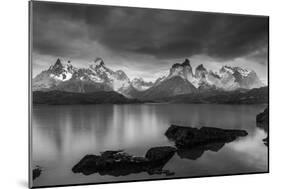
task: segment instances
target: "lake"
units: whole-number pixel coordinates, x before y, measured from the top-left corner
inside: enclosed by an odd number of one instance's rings
[[[197,104],[134,104],[130,105],[81,105],[53,106],[33,106],[32,131],[32,164],[33,168],[37,165],[42,167],[42,174],[33,181],[33,186],[56,185],[87,183],[94,183],[115,181],[153,179],[160,178],[187,177],[260,172],[264,172],[268,171],[268,149],[261,140],[267,136],[264,131],[256,127],[256,115],[264,110],[267,105],[231,105]],[[146,172],[117,177],[113,176],[94,174],[86,176],[79,173],[74,174],[71,169],[82,158],[87,154],[96,154],[108,150],[117,150],[121,149],[130,154],[139,156],[143,156],[149,148],[159,146],[173,146],[174,143],[168,140],[164,134],[171,124],[196,127],[207,126],[228,129],[245,129],[250,135],[238,139],[232,142],[215,148],[215,150],[199,151],[189,151],[181,154],[177,153],[168,161],[164,168],[176,174],[170,176],[162,175],[150,175]]]

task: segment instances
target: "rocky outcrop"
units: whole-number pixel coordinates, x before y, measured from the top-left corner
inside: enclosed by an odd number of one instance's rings
[[[205,145],[203,145],[191,148],[192,149],[186,148],[180,148],[177,150],[177,154],[180,158],[184,159],[195,160],[201,157],[204,153],[206,151],[218,152],[221,148],[222,149],[225,143],[224,142],[220,142],[218,143],[213,143]]]
[[[185,148],[193,148],[202,146],[214,143],[222,143],[220,142],[226,143],[231,142],[238,138],[238,137],[247,136],[248,133],[244,130],[232,130],[216,128],[208,127],[203,127],[199,129],[198,128],[186,127],[181,126],[171,125],[168,129],[165,134],[169,140],[174,141],[176,146],[178,149]]]
[[[256,116],[256,121],[257,127],[261,128],[262,129],[268,134],[269,128],[269,110],[267,106],[264,111],[260,113]],[[268,146],[269,142],[269,138],[267,135],[267,137],[263,139],[264,144],[267,146]]]
[[[130,155],[122,151],[106,151],[98,155],[87,155],[80,160],[71,170],[75,173],[81,173],[85,175],[89,175],[91,174],[98,173],[101,175],[122,176],[127,175],[134,173],[146,172],[149,174],[158,174],[173,175],[170,171],[162,169],[166,163],[170,160],[175,153],[176,149],[172,147],[164,146],[166,147],[156,147],[149,149],[144,157],[138,157]]]
[[[35,169],[33,169],[32,174],[32,179],[34,180],[41,175],[42,171],[42,168],[38,166],[37,165]]]
[[[262,140],[267,147],[269,144],[269,137],[268,136]]]
[[[256,118],[257,127],[264,129],[267,133],[268,132],[269,122],[269,111],[268,106],[265,110],[257,115]]]
[[[180,77],[185,80],[192,83],[193,79],[194,81],[194,76],[191,65],[190,66],[190,61],[187,59],[185,59],[183,63],[177,63],[173,64],[171,68],[170,69],[169,74],[166,79],[171,79],[171,78],[176,76]]]
[[[202,65],[204,64],[200,64],[200,65],[196,67],[195,72],[195,77],[198,78],[205,78],[208,73],[208,72],[204,66]]]

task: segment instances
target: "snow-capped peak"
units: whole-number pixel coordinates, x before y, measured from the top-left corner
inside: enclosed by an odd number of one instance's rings
[[[170,72],[168,77],[166,78],[168,79],[175,76],[179,76],[186,80],[192,81],[193,79],[193,73],[192,68],[190,64],[190,61],[187,59],[185,59],[183,63],[177,63],[173,64],[171,68],[170,67]]]
[[[201,64],[197,66],[196,69],[197,70],[202,70],[206,71],[206,68],[202,65],[204,64]]]
[[[243,69],[239,67],[234,67],[234,70],[240,73],[243,77],[247,77],[252,71],[252,70]]]
[[[114,71],[107,67],[102,58],[96,58],[95,63],[86,68],[75,68],[70,61],[65,62],[58,58],[53,65],[36,76],[33,81],[33,90],[48,90],[61,88],[63,90],[76,92],[96,90],[112,90],[125,95],[130,95],[130,91],[136,91],[130,89],[134,88],[140,91],[146,90],[149,88],[159,86],[163,82],[167,81],[172,78],[178,81],[183,81],[179,77],[183,79],[185,83],[189,83],[191,84],[200,91],[208,90],[211,89],[234,90],[238,88],[242,88],[249,89],[264,86],[254,71],[238,67],[224,66],[220,69],[218,74],[210,70],[209,72],[202,64],[196,67],[194,75],[192,69],[189,59],[185,59],[182,63],[173,64],[168,75],[158,78],[154,83],[145,81],[141,78],[136,78],[131,81],[130,80],[124,71],[120,70]]]
[[[74,68],[70,62],[69,60],[67,63],[64,63],[58,58],[55,63],[54,65],[50,66],[50,68],[48,70],[49,74],[50,72],[50,77],[51,77],[57,80],[66,81],[70,79],[71,79],[72,76],[76,69],[77,68]]]
[[[104,59],[102,59],[99,57],[98,57],[94,60],[94,64],[92,64],[89,66],[90,70],[96,74],[96,72],[104,72],[108,69],[105,67],[105,64],[103,60]]]
[[[102,58],[98,57],[97,57],[94,62],[99,65],[102,66],[104,65],[104,62]]]
[[[219,72],[222,73],[228,73],[233,74],[234,72],[233,68],[229,66],[226,66],[226,65],[222,67]]]
[[[239,72],[237,73],[241,74],[241,76],[246,77],[252,72],[254,71],[250,70],[244,69],[240,67],[238,67],[224,66],[220,69],[220,73],[222,73],[227,72],[231,74],[235,74],[235,72]]]
[[[98,57],[98,58],[95,59],[95,63],[94,65],[90,65],[90,69],[92,73],[91,79],[92,78],[95,80],[93,81],[103,82],[110,86],[114,91],[121,92],[123,91],[130,86],[130,81],[128,77],[124,71],[120,70],[114,71],[107,67],[102,59]]]
[[[201,78],[205,77],[208,73],[207,69],[202,65],[204,64],[200,64],[200,65],[196,67],[195,72],[195,77],[197,78]]]
[[[52,67],[53,69],[62,68],[63,66],[60,59],[58,58],[55,63]]]
[[[182,68],[187,67],[191,67],[190,62],[188,59],[184,59],[186,60],[182,63],[177,63],[173,64],[171,69]]]
[[[223,86],[232,86],[227,88],[228,89],[233,90],[239,88],[244,88],[249,89],[263,86],[262,82],[259,79],[257,75],[253,70],[249,70],[239,67],[223,66],[219,71],[221,79],[221,84],[222,82]]]
[[[185,66],[191,67],[189,59],[185,59],[185,61],[180,65]]]

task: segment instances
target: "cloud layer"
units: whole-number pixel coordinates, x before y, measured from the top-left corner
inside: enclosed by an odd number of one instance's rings
[[[67,57],[86,60],[94,58],[93,53],[105,58],[108,57],[121,56],[129,59],[140,58],[140,62],[145,62],[139,57],[152,57],[157,60],[151,64],[159,64],[165,60],[202,55],[210,57],[220,62],[234,60],[235,58],[244,57],[253,60],[260,64],[267,64],[268,26],[268,18],[259,16],[249,16],[225,14],[201,13],[197,12],[162,10],[103,6],[91,5],[82,5],[53,3],[33,2],[33,44],[35,53],[46,56],[63,57]]]

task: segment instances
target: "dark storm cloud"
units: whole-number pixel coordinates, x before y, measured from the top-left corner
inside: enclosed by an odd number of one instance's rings
[[[176,58],[187,57],[198,54],[204,54],[219,59],[226,60],[248,55],[254,52],[259,52],[263,49],[267,48],[268,38],[268,18],[264,17],[244,16],[220,14],[212,14],[193,12],[125,8],[98,6],[91,6],[67,4],[62,4],[42,3],[38,2],[34,4],[34,48],[38,53],[59,56],[67,56],[71,54],[76,54],[85,55],[85,50],[91,46],[91,42],[96,42],[116,53],[134,53],[154,56],[158,58]]]
[[[253,61],[260,64],[264,64],[267,65],[268,63],[268,49],[266,48],[263,48],[259,49],[251,53],[245,57],[245,58]]]

